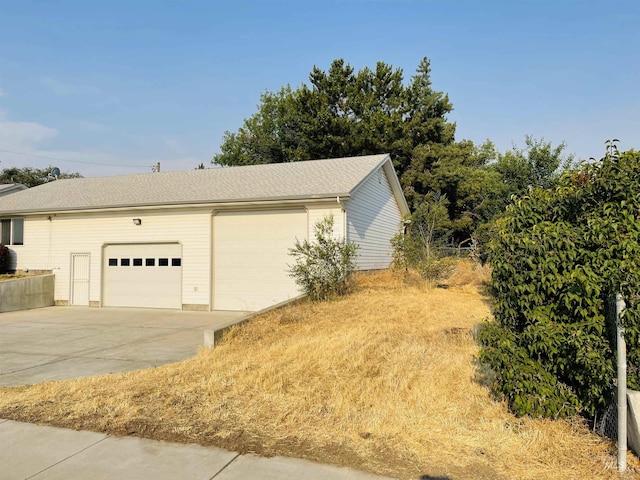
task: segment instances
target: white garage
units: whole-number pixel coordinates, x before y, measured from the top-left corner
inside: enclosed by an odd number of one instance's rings
[[[214,310],[234,310],[255,311],[300,295],[299,290],[293,279],[289,278],[287,264],[291,263],[291,258],[287,253],[297,239],[307,239],[308,229],[307,212],[303,209],[287,210],[241,211],[217,213],[214,220]]]
[[[296,240],[312,237],[315,224],[328,215],[334,216],[334,235],[358,244],[357,269],[386,269],[392,258],[390,240],[402,226],[402,216],[409,211],[390,156],[382,154],[357,157],[90,178],[62,179],[0,197],[0,220],[2,225],[20,225],[22,235],[7,245],[12,251],[12,270],[47,271],[55,274],[54,300],[57,305],[87,305],[95,307],[144,307],[207,311],[212,310],[257,311],[300,295],[300,290],[288,273],[292,258],[289,253]]]
[[[157,244],[131,244],[105,245],[103,252],[103,267],[104,277],[102,306],[121,307],[168,308],[178,309],[182,308],[182,258],[181,245],[177,243]]]

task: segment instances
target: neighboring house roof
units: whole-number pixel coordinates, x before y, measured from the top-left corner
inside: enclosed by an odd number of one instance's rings
[[[28,188],[24,185],[18,183],[16,184],[0,184],[0,197],[6,195],[18,192],[19,191],[27,189]]]
[[[108,177],[65,179],[53,181],[0,199],[0,214],[17,214],[122,208],[131,207],[230,203],[237,202],[259,202],[347,197],[380,167],[384,168],[402,213],[409,211],[388,154],[355,157],[273,164],[128,175]]]

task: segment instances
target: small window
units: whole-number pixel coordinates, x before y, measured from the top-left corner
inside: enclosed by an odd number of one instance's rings
[[[133,261],[133,266],[142,266],[143,264],[142,258],[134,258]]]
[[[0,222],[0,227],[1,231],[0,242],[5,245],[11,245],[11,219],[2,219]]]
[[[128,258],[121,258],[120,263],[121,266],[130,266],[130,259]]]
[[[146,266],[155,266],[155,258],[146,258],[145,263]]]
[[[158,266],[168,266],[169,262],[168,263],[168,258],[159,258],[158,261]]]
[[[24,218],[16,218],[12,220],[12,228],[13,232],[12,239],[12,245],[23,245],[24,222]]]
[[[109,266],[116,266],[118,265],[118,261],[117,258],[109,258],[108,263]]]
[[[0,219],[0,243],[7,245],[23,245],[24,241],[24,218],[10,218],[8,219]]]
[[[181,258],[172,258],[172,266],[181,266]]]

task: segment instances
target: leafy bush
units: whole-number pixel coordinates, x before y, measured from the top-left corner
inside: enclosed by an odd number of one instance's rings
[[[579,412],[591,418],[610,401],[615,370],[614,346],[608,338],[605,317],[608,299],[620,290],[628,305],[622,321],[628,346],[628,383],[633,388],[640,386],[637,368],[640,364],[640,316],[638,290],[640,272],[640,153],[632,151],[621,154],[614,151],[599,162],[583,165],[580,170],[566,173],[555,189],[532,189],[508,208],[506,216],[498,222],[498,235],[490,245],[490,259],[493,267],[492,288],[495,299],[495,324],[489,324],[480,332],[481,360],[488,363],[496,372],[496,391],[505,396],[514,412],[520,415],[563,416]]]
[[[10,266],[10,249],[3,244],[0,244],[0,273],[8,273]]]
[[[448,278],[455,270],[458,260],[453,257],[442,256],[428,259],[416,267],[422,278],[429,280],[439,280]]]
[[[342,295],[348,292],[351,278],[355,268],[355,260],[358,247],[355,243],[336,238],[333,233],[334,221],[333,216],[326,216],[315,224],[314,229],[315,242],[304,239],[304,241],[296,240],[294,247],[289,250],[289,254],[295,259],[294,265],[289,267],[289,274],[310,298],[314,300],[325,300],[334,295]]]
[[[580,411],[582,404],[568,386],[558,381],[556,377],[547,371],[538,361],[531,357],[528,350],[518,344],[516,336],[512,331],[506,330],[494,323],[485,324],[480,333],[480,339],[485,345],[482,352],[483,361],[490,364],[495,374],[493,387],[507,398],[510,408],[515,414],[520,416],[529,415],[555,418],[574,415]]]
[[[404,220],[407,232],[398,234],[392,238],[391,243],[393,250],[393,267],[401,269],[413,268],[417,270],[424,279],[437,280],[448,276],[453,270],[456,262],[442,254],[442,249],[447,243],[451,232],[446,228],[448,223],[447,202],[446,196],[437,192],[430,192],[412,215]]]

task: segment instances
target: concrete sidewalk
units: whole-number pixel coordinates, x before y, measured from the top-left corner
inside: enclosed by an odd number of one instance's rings
[[[318,464],[304,460],[280,457],[265,458],[250,454],[245,455],[214,448],[157,441],[133,437],[113,437],[105,434],[41,426],[0,419],[0,477],[5,480],[86,480],[130,480],[190,480],[239,480],[244,479],[279,480],[303,478],[307,480],[382,480],[386,478],[346,468]]]

